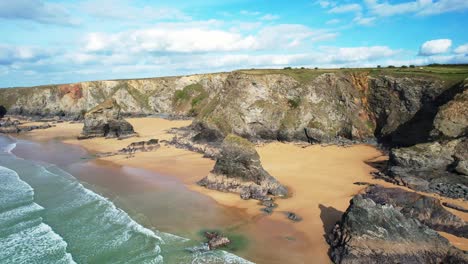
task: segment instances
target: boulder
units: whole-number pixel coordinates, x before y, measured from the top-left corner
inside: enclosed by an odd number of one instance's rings
[[[115,100],[111,98],[105,101],[92,109],[85,114],[84,121],[84,126],[81,134],[78,139],[83,139],[95,137],[118,138],[127,137],[135,135],[132,125],[123,119],[120,113],[121,109]]]
[[[434,128],[431,132],[432,137],[445,138],[456,138],[468,135],[468,81],[465,85],[465,90],[461,93],[455,96],[453,100],[450,101],[446,104],[440,107],[438,112],[434,119]]]
[[[352,199],[349,207],[335,227],[327,237],[327,241],[331,247],[329,253],[334,263],[348,264],[387,263],[467,263],[468,257],[460,250],[450,245],[448,240],[415,219],[408,218],[393,206],[389,204],[381,205],[368,198],[357,195]]]
[[[405,148],[392,149],[390,154],[388,174],[399,183],[416,190],[428,192],[434,192],[447,197],[468,199],[468,181],[466,164],[468,160],[468,139],[464,138],[454,140],[424,143]]]
[[[198,184],[207,188],[227,192],[232,192],[239,193],[242,199],[271,200],[268,195],[279,196],[286,196],[289,191],[267,172],[262,167],[259,156],[255,149],[254,145],[246,139],[230,134],[225,138],[221,147],[221,152],[217,158],[214,168],[210,174],[198,182]]]
[[[453,214],[444,208],[439,200],[435,198],[419,194],[415,192],[406,191],[400,188],[385,188],[376,184],[376,186],[368,187],[365,194],[363,194],[363,198],[368,198],[381,205],[391,205],[405,216],[412,219],[416,219],[430,228],[439,231],[443,231],[458,236],[468,238],[468,225],[459,217]]]

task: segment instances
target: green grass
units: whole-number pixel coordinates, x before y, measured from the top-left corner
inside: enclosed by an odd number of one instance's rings
[[[181,90],[175,91],[173,99],[173,103],[176,109],[183,111],[190,107],[188,110],[191,115],[198,115],[202,109],[205,104],[206,100],[208,97],[208,93],[204,89],[202,85],[198,83],[192,84],[185,87]]]
[[[421,77],[436,78],[453,84],[454,83],[462,81],[466,78],[468,78],[468,65],[437,65],[435,66],[417,66],[413,68],[408,67],[406,68],[397,67],[393,68],[353,68],[331,69],[301,69],[297,68],[287,69],[261,69],[239,70],[239,72],[256,75],[279,74],[287,75],[292,77],[300,83],[305,83],[309,82],[318,76],[324,73],[346,73],[365,72],[369,72],[370,75],[375,77],[381,75],[391,75],[396,77],[400,77],[404,76],[409,77]]]

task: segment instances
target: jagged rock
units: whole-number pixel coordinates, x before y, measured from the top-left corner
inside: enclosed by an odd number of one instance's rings
[[[121,115],[121,108],[114,99],[108,99],[102,103],[92,109],[85,114],[84,125],[81,135],[80,134],[79,139],[83,139],[95,137],[118,138],[126,137],[130,136],[135,135],[132,125],[123,119]]]
[[[447,240],[415,219],[408,218],[391,205],[380,205],[369,199],[364,198],[359,194],[352,199],[349,207],[333,230],[326,238],[331,247],[329,253],[334,263],[353,264],[380,263],[384,264],[405,263],[443,263],[447,264],[454,263],[467,263],[468,259],[464,253],[450,245]]]
[[[416,219],[427,226],[435,230],[442,231],[458,236],[468,238],[468,225],[462,219],[446,210],[442,205],[438,199],[422,195],[415,192],[411,192],[398,188],[386,188],[376,185],[378,186],[368,187],[365,194],[363,194],[363,198],[367,198],[371,199],[378,204],[385,205],[392,205],[395,209],[399,211],[408,218]]]
[[[130,154],[138,152],[148,152],[153,151],[159,148],[160,147],[159,140],[157,139],[151,139],[147,141],[145,141],[133,142],[126,147],[120,150],[119,149],[119,154]]]
[[[302,217],[301,217],[296,214],[292,212],[287,212],[285,213],[288,219],[292,221],[297,222],[302,221]]]
[[[434,128],[431,134],[433,137],[446,138],[456,138],[468,135],[468,82],[465,82],[465,88],[466,90],[462,93],[455,96],[453,100],[444,105],[440,107],[438,112],[434,120]]]
[[[7,109],[2,105],[0,105],[0,119],[1,119],[6,115],[7,111]]]
[[[208,244],[210,249],[211,250],[222,247],[229,245],[232,242],[226,237],[221,236],[217,236],[209,240]]]
[[[388,174],[398,182],[413,189],[421,191],[438,193],[447,197],[468,199],[468,178],[465,174],[465,166],[467,159],[468,140],[464,138],[443,142],[434,142],[418,144],[414,146],[405,148],[393,149],[390,154]]]
[[[222,145],[221,152],[211,173],[206,177],[198,182],[198,184],[207,188],[227,192],[232,192],[239,193],[242,199],[246,199],[269,200],[268,195],[279,196],[287,196],[287,189],[268,173],[263,168],[260,162],[260,158],[252,143],[245,139],[231,134],[225,138]]]
[[[452,209],[460,211],[466,213],[468,213],[468,209],[465,209],[464,207],[457,205],[447,202],[443,202],[442,204],[447,207]]]

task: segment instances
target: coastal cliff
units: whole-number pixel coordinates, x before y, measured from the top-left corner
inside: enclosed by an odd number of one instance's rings
[[[194,117],[194,123],[217,130],[223,136],[232,133],[251,139],[296,140],[314,142],[336,142],[340,140],[364,141],[378,139],[389,144],[407,146],[423,142],[430,138],[433,123],[438,107],[448,102],[465,88],[462,83],[468,76],[468,70],[451,74],[420,70],[362,69],[324,70],[302,69],[286,69],[282,70],[241,70],[228,73],[222,73],[130,80],[99,81],[25,88],[0,89],[0,105],[5,106],[10,114],[77,117],[109,98],[114,98],[120,106],[122,115],[148,115],[157,114],[180,117]]]

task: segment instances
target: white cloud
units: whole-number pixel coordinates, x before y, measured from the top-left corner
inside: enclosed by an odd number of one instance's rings
[[[270,21],[272,20],[276,20],[280,18],[280,16],[271,14],[267,14],[259,18],[262,20],[266,20]]]
[[[241,10],[240,13],[242,15],[253,16],[257,16],[261,14],[262,13],[257,11]]]
[[[377,17],[362,17],[360,14],[354,18],[353,21],[358,24],[361,25],[366,25],[364,26],[372,25],[376,18]]]
[[[420,48],[419,54],[423,56],[428,56],[445,53],[448,52],[453,42],[449,39],[437,39],[435,40],[431,40],[424,43],[422,45]]]
[[[218,29],[213,26],[204,26],[201,24],[181,23],[160,24],[152,28],[139,30],[127,31],[114,34],[96,33],[89,33],[83,41],[83,49],[88,52],[104,53],[108,52],[115,53],[121,52],[140,53],[148,52],[167,53],[187,53],[240,51],[247,50],[251,51],[273,49],[281,49],[285,47],[297,47],[309,42],[314,42],[326,40],[336,37],[336,33],[320,30],[314,30],[308,27],[297,24],[282,24],[260,28],[256,34],[245,35],[235,31],[229,31]],[[212,25],[215,23],[210,23],[206,25]]]
[[[40,48],[28,46],[20,46],[4,45],[0,44],[0,65],[12,65],[16,63],[27,62],[35,62],[48,57],[52,55],[52,52]]]
[[[77,25],[79,22],[71,17],[67,9],[63,6],[59,4],[53,3],[47,3],[41,0],[14,0],[10,1],[0,1],[0,18],[7,19],[23,20],[27,20],[45,24],[68,25]]]
[[[468,54],[468,43],[466,43],[466,44],[458,46],[454,51],[455,53],[460,54]]]
[[[328,12],[331,13],[346,13],[355,12],[359,12],[363,9],[362,8],[359,4],[345,4],[347,5],[336,6],[329,10]]]
[[[192,18],[180,10],[175,8],[161,7],[158,8],[150,6],[137,6],[129,0],[87,0],[79,4],[79,8],[89,15],[100,18],[119,20],[136,20],[141,21],[142,19],[147,20],[188,20]]]
[[[395,4],[391,4],[386,1],[382,2],[378,0],[365,0],[366,4],[370,11],[372,13],[379,16],[390,16],[404,14],[408,14],[413,13],[419,15],[431,15],[449,12],[462,11],[468,9],[468,1],[464,0],[441,0],[437,1],[427,0],[419,0]]]
[[[329,20],[325,23],[328,25],[332,25],[340,23],[340,19],[332,19],[330,20]]]

